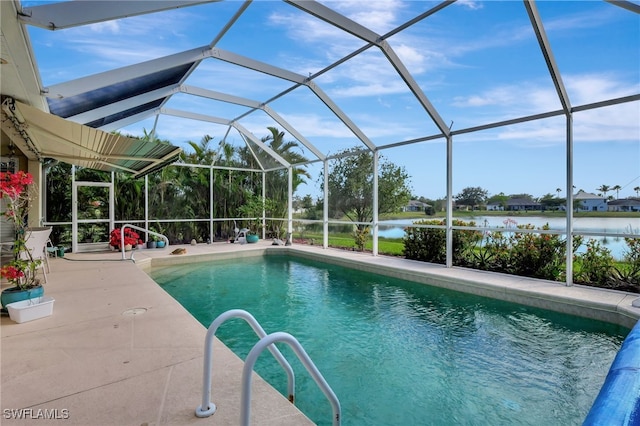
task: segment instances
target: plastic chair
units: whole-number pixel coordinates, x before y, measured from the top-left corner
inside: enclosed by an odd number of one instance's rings
[[[49,269],[47,248],[47,242],[53,228],[47,227],[41,227],[37,228],[28,228],[26,231],[25,248],[30,251],[32,260],[40,260],[42,261],[38,267],[42,269],[45,281],[47,284],[47,279],[46,270]],[[20,254],[21,259],[26,260],[30,259],[29,255],[22,251]]]
[[[58,247],[53,245],[53,244],[50,238],[47,240],[46,251],[47,256],[45,256],[47,269],[47,272],[50,272],[50,268],[48,258],[52,256],[56,258],[58,257]]]

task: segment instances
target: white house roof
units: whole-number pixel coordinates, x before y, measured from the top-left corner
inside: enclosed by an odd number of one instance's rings
[[[605,197],[591,193],[590,193],[583,191],[579,191],[578,193],[574,195],[574,199],[577,200],[605,200]]]

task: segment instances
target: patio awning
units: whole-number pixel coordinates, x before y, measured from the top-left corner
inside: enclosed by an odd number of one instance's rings
[[[136,177],[142,176],[160,168],[174,161],[182,150],[170,144],[146,141],[110,133],[67,120],[16,101],[3,103],[3,112],[11,119],[3,123],[3,127],[12,123],[17,133],[24,139],[29,150],[41,159],[51,158],[68,163],[97,170],[130,172]]]

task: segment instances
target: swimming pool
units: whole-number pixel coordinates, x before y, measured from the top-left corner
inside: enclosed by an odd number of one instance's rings
[[[629,330],[619,326],[456,292],[294,257],[266,256],[230,262],[211,262],[153,269],[150,276],[206,326],[222,312],[237,308],[250,311],[268,332],[287,331],[301,342],[339,398],[344,425],[406,425],[421,424],[564,425],[581,424],[596,397],[614,357]],[[331,407],[288,348],[280,348],[296,371],[296,405],[318,424],[330,424]],[[242,320],[233,320],[219,328],[218,337],[243,359],[257,340],[254,334]],[[282,393],[286,393],[286,376],[269,354],[260,356],[256,371]]]

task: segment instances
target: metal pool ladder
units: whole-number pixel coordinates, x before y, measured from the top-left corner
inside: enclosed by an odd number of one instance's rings
[[[268,349],[285,371],[288,379],[288,399],[293,404],[295,399],[295,378],[293,369],[275,345],[278,342],[287,343],[293,350],[331,404],[333,411],[333,426],[339,426],[341,421],[341,410],[339,402],[333,391],[301,345],[292,335],[282,332],[276,332],[268,335],[257,321],[249,312],[238,309],[233,309],[225,312],[217,317],[208,328],[205,340],[203,371],[203,389],[202,404],[196,408],[195,413],[196,417],[208,417],[215,413],[216,407],[214,403],[210,401],[212,376],[211,378],[213,342],[217,329],[227,320],[233,318],[240,318],[245,320],[251,327],[260,339],[249,352],[245,361],[242,376],[242,385],[240,425],[249,426],[252,374],[254,365],[264,348]]]

